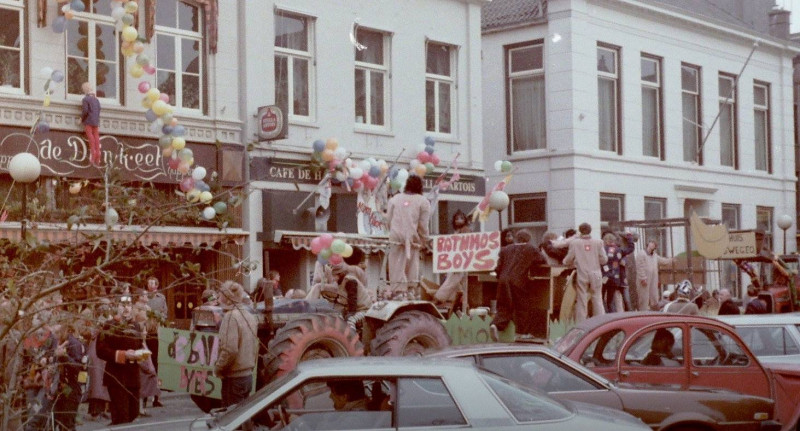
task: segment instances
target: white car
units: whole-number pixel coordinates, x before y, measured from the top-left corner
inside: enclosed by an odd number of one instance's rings
[[[740,337],[761,363],[793,363],[800,364],[800,313],[769,314],[733,315],[716,316],[718,319],[733,326]]]
[[[650,430],[638,419],[621,411],[575,402],[559,402],[543,394],[518,386],[499,376],[479,369],[463,361],[443,359],[363,357],[315,360],[300,363],[295,370],[275,380],[242,402],[224,411],[194,420],[191,430],[234,430],[251,420],[252,429],[287,430],[393,430],[402,429],[447,430],[458,429],[507,431],[518,430],[554,431],[559,430],[626,431],[641,431]]]

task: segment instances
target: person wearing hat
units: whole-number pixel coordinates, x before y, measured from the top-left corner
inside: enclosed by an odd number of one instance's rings
[[[252,390],[253,374],[256,365],[259,345],[259,341],[257,337],[257,318],[249,311],[245,302],[246,294],[241,284],[231,281],[225,281],[219,289],[219,303],[226,310],[221,322],[218,339],[219,347],[219,353],[214,371],[215,375],[222,379],[222,406],[226,407],[237,403],[247,398]]]
[[[678,284],[675,290],[677,297],[674,301],[668,304],[664,307],[664,311],[668,313],[684,314],[689,315],[699,315],[699,310],[696,304],[690,300],[693,290],[692,283],[688,280],[684,280]]]
[[[305,299],[316,299],[321,297],[327,299],[340,309],[345,317],[370,308],[373,300],[366,286],[366,275],[364,271],[358,264],[362,258],[363,252],[357,247],[353,247],[354,253],[339,264],[327,264],[325,269],[329,270],[332,278],[332,282],[321,282],[314,285]]]

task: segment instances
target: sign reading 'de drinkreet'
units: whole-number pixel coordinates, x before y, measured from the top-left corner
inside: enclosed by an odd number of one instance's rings
[[[499,257],[500,245],[500,232],[495,231],[491,232],[482,232],[433,236],[433,273],[488,271],[495,269]]]

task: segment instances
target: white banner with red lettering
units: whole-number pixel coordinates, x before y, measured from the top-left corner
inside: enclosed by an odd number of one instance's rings
[[[495,231],[433,236],[433,273],[488,271],[495,269],[499,257],[500,245],[500,231]]]

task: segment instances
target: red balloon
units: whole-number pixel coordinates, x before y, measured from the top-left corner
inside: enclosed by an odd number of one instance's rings
[[[364,184],[361,179],[357,179],[359,180],[354,180],[353,184],[351,187],[352,190],[357,191],[361,189],[363,185],[364,186],[365,186],[365,182]]]
[[[314,255],[318,254],[323,248],[320,241],[320,237],[316,237],[318,238],[314,238],[311,242],[311,250]]]
[[[335,265],[337,265],[343,262],[343,259],[341,255],[337,254],[332,254],[329,259],[329,263]]]
[[[430,156],[430,162],[433,163],[434,166],[438,166],[439,165],[441,161],[438,155],[434,154]]]
[[[430,156],[427,152],[423,151],[417,154],[417,158],[422,164],[430,162]]]
[[[180,183],[180,189],[185,193],[189,192],[191,190],[195,187],[195,183],[194,179],[190,176],[186,176]]]
[[[181,161],[180,159],[174,158],[170,158],[168,161],[168,165],[170,169],[177,170]]]

